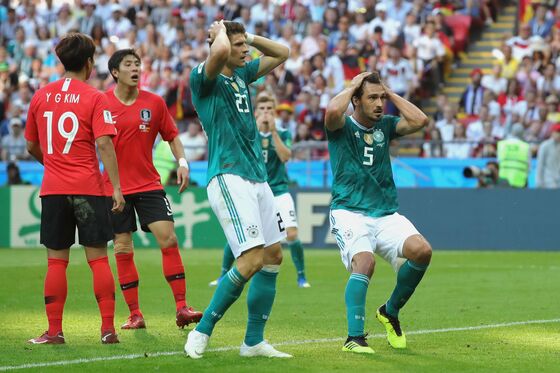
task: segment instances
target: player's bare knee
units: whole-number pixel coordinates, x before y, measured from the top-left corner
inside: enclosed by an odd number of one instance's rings
[[[373,254],[364,252],[362,253],[355,254],[352,260],[352,269],[354,273],[364,274],[371,278],[373,275],[375,268],[375,260]]]
[[[259,249],[255,248],[245,252],[237,259],[237,267],[242,276],[243,276],[247,279],[251,278],[255,273],[261,270],[264,264],[264,260],[263,249],[261,245]]]
[[[170,233],[165,235],[161,240],[160,244],[162,248],[174,248],[178,247],[178,243],[176,235],[173,231]]]
[[[424,264],[429,264],[431,260],[432,252],[431,246],[427,240],[422,236],[418,235],[409,238],[406,242],[407,247],[406,249],[410,259],[416,262]]]
[[[265,265],[279,265],[282,263],[283,259],[282,247],[281,247],[280,243],[275,243],[277,244],[274,244],[269,247],[265,248],[264,252],[263,263]]]
[[[115,254],[123,254],[132,253],[134,248],[133,244],[132,235],[130,234],[117,234],[114,239],[114,250]]]

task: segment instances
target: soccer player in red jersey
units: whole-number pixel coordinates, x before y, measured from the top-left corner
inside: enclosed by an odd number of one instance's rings
[[[114,247],[120,285],[130,312],[128,320],[122,325],[122,329],[138,329],[147,327],[139,307],[138,290],[139,278],[134,259],[132,232],[137,230],[135,211],[139,218],[142,230],[153,233],[161,249],[164,275],[172,290],[176,305],[176,325],[181,327],[200,320],[202,313],[194,310],[185,303],[186,286],[184,270],[175,233],[173,215],[158,173],[153,164],[152,155],[154,143],[158,134],[169,143],[172,152],[179,163],[177,173],[179,192],[183,192],[189,183],[189,172],[183,146],[178,136],[178,131],[163,99],[156,95],[138,88],[141,71],[141,60],[133,49],[123,49],[114,53],[108,63],[109,70],[117,84],[115,89],[106,93],[117,133],[113,139],[122,182],[122,189],[126,202],[123,213],[113,215]],[[110,189],[109,178],[104,175],[107,189]]]
[[[65,342],[62,330],[62,316],[67,293],[66,269],[68,264],[71,245],[75,243],[75,231],[78,227],[79,243],[85,247],[85,254],[93,274],[94,291],[102,318],[101,333],[101,343],[119,343],[114,327],[115,286],[107,255],[107,242],[113,238],[111,226],[110,207],[105,196],[104,184],[96,154],[96,145],[112,184],[112,212],[123,211],[125,203],[121,190],[115,152],[111,139],[116,133],[106,97],[85,83],[93,70],[95,45],[90,37],[76,33],[64,37],[54,49],[66,71],[63,78],[46,86],[35,93],[30,104],[25,132],[28,150],[44,167],[44,176],[40,193],[42,207],[40,241],[47,247],[48,265],[44,289],[44,296],[49,328],[43,335],[28,341],[34,344],[61,344]]]

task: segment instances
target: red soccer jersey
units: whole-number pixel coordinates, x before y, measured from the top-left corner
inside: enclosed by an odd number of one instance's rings
[[[67,78],[49,84],[35,93],[31,101],[25,129],[25,139],[39,144],[43,154],[44,174],[40,195],[90,195],[101,196],[105,195],[104,184],[99,168],[99,163],[96,153],[95,140],[103,135],[116,136],[116,130],[112,122],[107,100],[103,93],[98,91],[80,80]]]
[[[106,92],[112,117],[117,129],[117,135],[113,139],[118,162],[121,185],[123,195],[128,195],[136,193],[163,189],[159,174],[153,164],[152,156],[154,143],[159,132],[164,141],[172,141],[178,134],[178,130],[162,98],[150,92],[139,90],[139,94],[134,103],[130,105],[126,105],[119,101],[112,90]],[[106,193],[112,193],[112,188],[107,173],[104,174]]]

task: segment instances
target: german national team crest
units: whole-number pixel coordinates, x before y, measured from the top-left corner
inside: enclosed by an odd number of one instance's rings
[[[263,138],[262,141],[262,146],[263,148],[267,148],[269,145],[269,139],[267,138]]]
[[[149,122],[151,119],[151,111],[148,109],[142,109],[140,112],[140,116],[142,121],[145,122]]]
[[[248,235],[252,238],[256,238],[258,236],[259,232],[258,228],[256,225],[252,225],[248,227],[247,226],[247,231]]]
[[[373,140],[374,138],[373,134],[369,133],[365,133],[364,136],[364,140],[368,145],[372,145],[373,144]]]
[[[373,132],[373,138],[378,145],[381,146],[384,142],[384,133],[379,129],[378,129]]]
[[[237,84],[234,82],[232,82],[231,85],[237,93],[238,91],[239,93],[239,88]]]
[[[236,76],[236,81],[239,86],[241,89],[245,89],[245,82],[244,84],[243,80]]]

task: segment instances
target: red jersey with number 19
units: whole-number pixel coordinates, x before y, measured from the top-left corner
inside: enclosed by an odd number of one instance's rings
[[[114,95],[114,90],[106,92],[112,117],[118,132],[117,136],[113,138],[119,169],[122,193],[126,195],[163,189],[159,175],[153,164],[153,146],[159,132],[164,141],[172,141],[178,134],[178,130],[162,98],[150,92],[141,90],[133,104],[125,105]],[[104,171],[105,189],[108,196],[112,192],[112,186],[109,181],[108,175]]]
[[[65,78],[49,84],[35,93],[31,101],[25,129],[25,137],[28,141],[38,143],[43,153],[44,175],[40,195],[88,195],[101,196],[105,195],[103,180],[99,168],[99,163],[96,153],[95,140],[102,136],[115,136],[116,132],[106,98],[103,94],[80,80]]]

